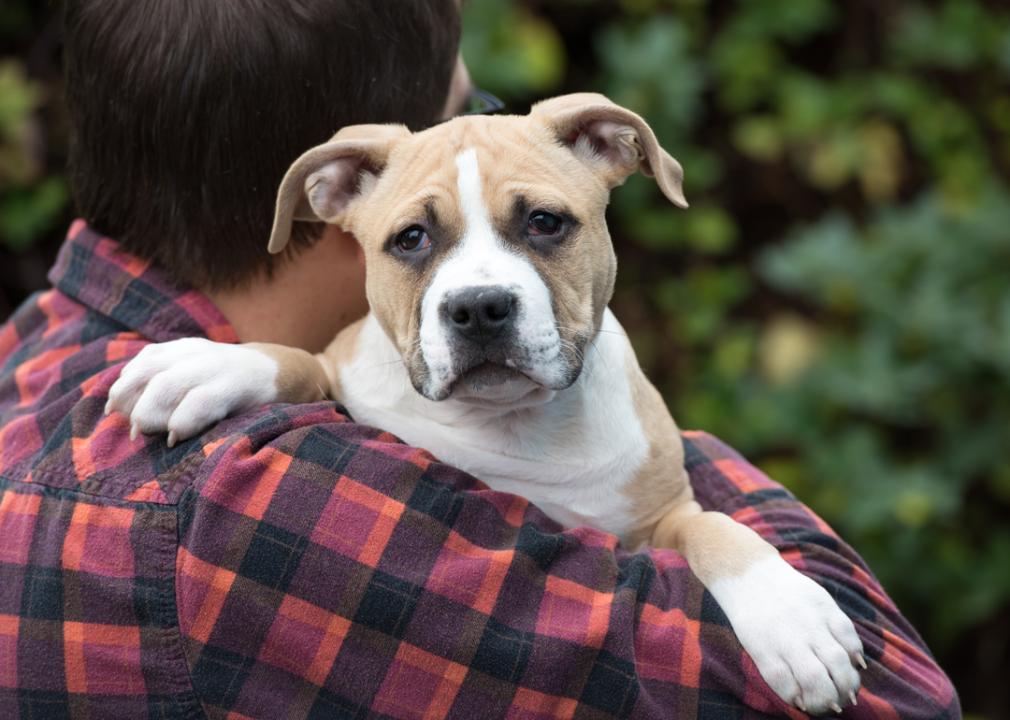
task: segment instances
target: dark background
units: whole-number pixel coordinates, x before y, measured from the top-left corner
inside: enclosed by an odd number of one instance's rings
[[[577,90],[599,90],[648,118],[664,146],[684,164],[690,211],[668,206],[650,182],[636,177],[614,195],[610,218],[620,263],[619,286],[613,307],[631,335],[643,366],[665,395],[682,427],[706,428],[732,443],[819,512],[862,553],[953,678],[968,715],[994,719],[1010,717],[1010,180],[1010,8],[1005,1],[801,0],[469,0],[463,48],[476,81],[523,112],[535,98]],[[45,280],[45,273],[72,213],[65,178],[66,124],[60,89],[59,27],[54,6],[35,0],[4,0],[0,6],[0,320]]]

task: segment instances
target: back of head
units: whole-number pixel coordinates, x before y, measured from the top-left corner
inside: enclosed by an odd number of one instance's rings
[[[72,127],[71,178],[79,213],[98,231],[120,240],[126,249],[163,267],[175,281],[210,289],[240,286],[277,262],[266,251],[277,188],[289,164],[308,148],[325,141],[342,126],[367,122],[398,122],[416,128],[436,120],[445,103],[459,42],[459,14],[456,0],[88,0],[65,0],[67,97]],[[292,235],[294,253],[318,237],[320,226],[300,224]]]

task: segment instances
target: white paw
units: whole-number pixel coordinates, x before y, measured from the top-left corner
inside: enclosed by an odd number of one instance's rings
[[[168,446],[193,436],[232,413],[275,401],[277,365],[270,357],[256,350],[197,338],[188,338],[147,346],[127,364],[110,390],[105,413],[117,411],[130,418],[132,438],[137,432],[150,433],[168,432]]]
[[[758,561],[742,575],[713,583],[710,590],[726,614],[744,649],[749,653],[765,681],[784,700],[811,714],[821,714],[829,711],[840,712],[844,705],[855,702],[860,683],[857,663],[865,668],[862,644],[850,619],[842,612],[826,590],[775,555]]]

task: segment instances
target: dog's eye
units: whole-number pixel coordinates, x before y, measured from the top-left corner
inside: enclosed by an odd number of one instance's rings
[[[413,254],[429,248],[431,244],[431,240],[425,229],[421,226],[415,225],[404,230],[397,235],[394,241],[394,245],[397,251],[403,254]]]
[[[529,216],[528,223],[528,232],[532,235],[544,236],[557,234],[561,229],[563,222],[561,217],[545,211],[535,211]]]

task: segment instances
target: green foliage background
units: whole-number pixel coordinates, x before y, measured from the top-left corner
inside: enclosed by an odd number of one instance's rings
[[[643,366],[665,395],[681,425],[711,430],[736,446],[825,517],[863,554],[955,680],[967,712],[980,717],[1010,717],[1010,392],[1010,10],[994,0],[850,0],[469,0],[462,48],[477,83],[503,96],[518,113],[540,96],[594,89],[641,113],[685,169],[689,211],[668,206],[648,179],[635,177],[613,195],[610,218],[621,267],[614,309],[632,336]],[[14,0],[0,8],[0,314],[38,283],[69,214],[62,162],[65,146],[57,67],[51,60],[52,12],[28,0]]]

